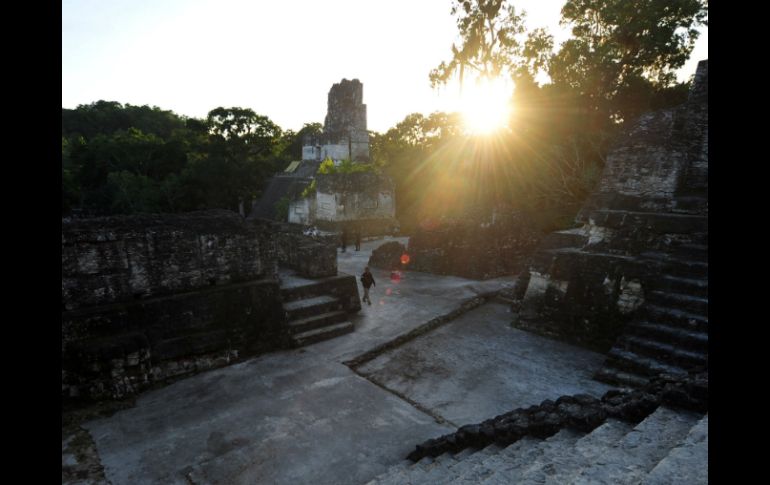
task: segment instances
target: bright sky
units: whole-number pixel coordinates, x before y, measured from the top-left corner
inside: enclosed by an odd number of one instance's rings
[[[343,78],[358,79],[363,83],[369,130],[384,132],[413,112],[451,111],[457,107],[457,88],[431,89],[427,74],[442,61],[450,59],[450,45],[458,39],[450,0],[110,0],[62,0],[62,108],[72,108],[102,99],[135,105],[157,106],[185,116],[202,117],[217,106],[250,108],[286,129],[299,130],[305,122],[324,122],[329,88]],[[559,43],[568,35],[557,26],[562,0],[522,0],[513,3],[526,11],[528,28],[547,27]],[[697,61],[708,57],[707,29],[703,30],[690,61],[679,75],[684,80],[694,73]]]

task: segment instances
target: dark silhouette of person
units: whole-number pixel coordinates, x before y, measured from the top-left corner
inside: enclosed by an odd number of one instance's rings
[[[361,243],[361,234],[359,229],[357,229],[355,233],[355,249],[356,251],[360,251]]]
[[[341,234],[341,250],[342,252],[346,252],[347,238],[347,231],[344,227]]]
[[[371,299],[370,301],[369,291],[372,286],[376,286],[376,284],[372,274],[368,266],[366,266],[364,272],[360,279],[364,288],[364,296],[361,300],[371,305]]]

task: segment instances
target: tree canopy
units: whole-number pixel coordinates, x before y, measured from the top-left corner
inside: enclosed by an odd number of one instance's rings
[[[452,59],[448,62],[443,62],[429,74],[432,86],[448,82],[457,73],[462,84],[467,68],[473,71],[480,77],[493,78],[502,75],[506,75],[516,79],[520,77],[534,78],[545,66],[546,56],[553,46],[553,38],[542,29],[537,29],[527,33],[524,24],[524,13],[518,13],[513,5],[507,4],[505,0],[453,0],[451,10],[453,15],[457,15],[457,24],[461,41],[460,46],[452,44]]]
[[[373,161],[396,180],[398,218],[407,226],[417,224],[421,218],[457,215],[467,207],[513,207],[539,211],[559,207],[578,207],[599,178],[609,142],[623,124],[646,111],[674,106],[685,101],[689,83],[675,83],[674,71],[682,66],[691,53],[700,25],[707,25],[707,2],[703,0],[566,0],[561,11],[563,25],[571,26],[571,37],[557,47],[546,29],[526,29],[525,13],[506,0],[452,0],[451,12],[457,20],[458,41],[450,47],[452,57],[428,73],[433,86],[460,79],[503,76],[513,80],[515,88],[511,94],[514,110],[506,130],[487,140],[465,134],[459,116],[435,112],[428,117],[414,112],[384,134],[373,134],[371,152]]]
[[[186,118],[156,107],[123,105],[113,101],[98,101],[75,109],[62,109],[62,213],[66,214],[75,209],[97,214],[126,214],[144,212],[176,212],[210,208],[223,208],[246,211],[252,199],[258,196],[268,177],[285,166],[291,158],[288,148],[297,145],[296,134],[284,131],[267,117],[245,107],[213,108],[205,119]]]
[[[456,78],[505,76],[515,83],[511,96],[514,109],[506,131],[487,139],[466,134],[461,116],[455,113],[410,114],[385,133],[370,133],[371,157],[375,169],[389,174],[396,183],[397,216],[405,227],[417,225],[421,219],[461,213],[479,206],[488,211],[503,207],[543,209],[577,205],[591,189],[601,171],[608,144],[618,129],[644,111],[678,105],[687,98],[688,83],[676,83],[674,72],[683,65],[691,53],[701,25],[707,25],[708,0],[565,0],[561,12],[561,23],[570,27],[571,37],[557,47],[547,30],[526,28],[526,15],[507,0],[451,0],[451,12],[457,20],[458,41],[450,46],[451,56],[428,73],[433,87]],[[268,177],[302,155],[303,140],[322,134],[321,123],[307,123],[297,132],[282,129],[267,117],[244,107],[216,107],[203,119],[183,117],[164,109],[102,100],[62,111],[62,214],[76,209],[109,213],[174,212],[208,208],[226,208],[245,212],[253,199],[259,196]],[[322,170],[337,171],[372,169],[349,163],[331,167],[327,162]]]

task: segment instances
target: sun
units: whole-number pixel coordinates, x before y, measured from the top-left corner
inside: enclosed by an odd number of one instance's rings
[[[464,84],[460,98],[460,111],[463,117],[467,130],[471,133],[481,135],[487,135],[507,126],[511,111],[510,101],[512,90],[511,84],[500,78],[489,79],[484,78]]]

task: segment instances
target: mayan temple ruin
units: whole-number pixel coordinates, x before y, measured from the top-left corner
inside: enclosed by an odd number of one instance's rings
[[[687,102],[681,107],[646,114],[630,126],[611,150],[599,185],[579,214],[580,227],[551,234],[545,239],[517,283],[518,300],[513,304],[514,326],[554,338],[610,351],[594,378],[632,391],[610,390],[599,399],[586,394],[562,396],[527,408],[519,408],[418,445],[404,464],[396,465],[372,481],[371,485],[398,483],[566,483],[637,484],[708,483],[708,61],[700,61]]]
[[[62,219],[62,484],[341,484],[345,485],[454,484],[708,484],[708,365],[708,60],[700,61],[685,104],[644,114],[626,125],[610,147],[601,176],[570,229],[537,232],[518,214],[394,236],[395,192],[393,181],[374,172],[322,174],[317,169],[325,159],[365,164],[370,157],[362,82],[344,79],[330,88],[322,135],[306,138],[301,156],[271,180],[249,218],[227,210]],[[358,249],[340,249],[340,232],[354,229],[366,236]],[[362,304],[361,273],[368,265],[376,281],[369,304]],[[277,207],[289,208],[283,219],[276,220]]]
[[[350,80],[344,79],[339,83],[334,84],[328,93],[327,114],[325,118],[322,135],[318,137],[306,136],[303,142],[302,160],[308,160],[321,161],[327,158],[337,161],[346,159],[358,162],[364,162],[369,161],[369,134],[367,128],[367,111],[366,106],[363,102],[363,84],[357,79]]]
[[[371,171],[354,173],[319,174],[319,167],[324,160],[332,160],[336,166],[345,160],[355,163],[369,162],[369,134],[367,130],[367,111],[363,99],[363,84],[357,79],[350,80],[344,79],[332,86],[328,93],[327,112],[322,133],[318,136],[307,135],[303,140],[302,160],[292,162],[280,173],[271,179],[259,204],[255,208],[251,217],[273,219],[279,218],[275,208],[283,199],[289,208],[284,220],[292,223],[316,226],[324,230],[358,232],[365,236],[391,234],[398,226],[395,216],[395,187],[391,177]],[[315,181],[314,191],[306,192]]]

